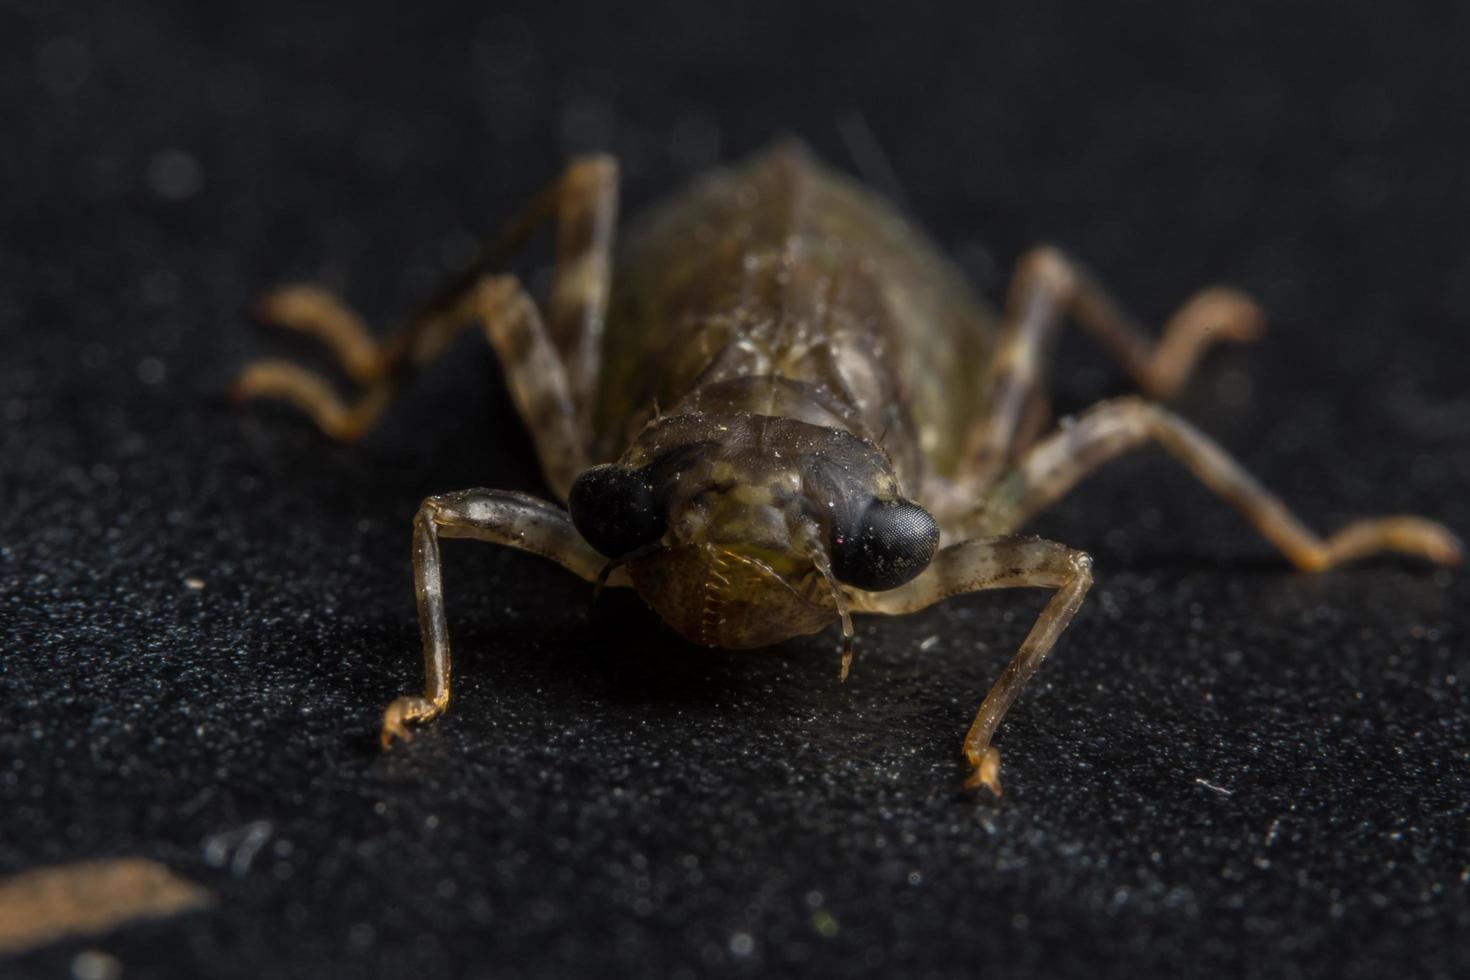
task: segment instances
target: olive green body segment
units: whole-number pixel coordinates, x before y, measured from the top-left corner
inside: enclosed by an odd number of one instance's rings
[[[817,424],[836,425],[883,446],[905,486],[917,486],[923,472],[952,473],[985,400],[986,368],[997,344],[998,318],[930,241],[878,195],[823,165],[799,142],[783,142],[734,167],[714,172],[633,223],[620,244],[614,268],[596,420],[598,457],[615,458],[655,410],[674,415],[690,406],[706,412],[721,408],[804,418]],[[713,399],[703,390],[734,379],[758,379]]]
[[[452,682],[440,539],[464,537],[543,556],[599,586],[634,587],[667,625],[697,644],[745,649],[841,625],[840,678],[853,662],[852,613],[913,614],[950,596],[986,589],[1029,587],[1051,590],[1045,607],[984,699],[962,743],[968,786],[1000,791],[996,729],[1081,606],[1093,579],[1087,553],[1016,532],[1107,460],[1149,442],[1162,446],[1302,570],[1317,571],[1388,550],[1455,565],[1463,549],[1439,524],[1410,515],[1358,520],[1321,539],[1211,439],[1158,403],[1179,391],[1212,344],[1259,337],[1264,318],[1247,296],[1229,288],[1206,289],[1184,304],[1154,341],[1071,259],[1045,246],[1022,255],[1000,310],[985,305],[933,245],[879,196],[821,164],[802,146],[788,141],[705,177],[644,215],[617,241],[617,164],[605,155],[579,159],[395,334],[380,342],[350,309],[318,286],[289,285],[261,301],[262,319],[321,340],[361,392],[346,402],[323,377],[291,361],[248,364],[235,385],[236,396],[283,398],[308,414],[331,436],[351,441],[369,430],[417,367],[440,355],[464,328],[478,324],[498,358],[556,504],[519,493],[476,488],[429,497],[414,518],[412,550],[425,672],[424,693],[399,696],[383,712],[384,747],[447,710]],[[1059,327],[1070,320],[1089,333],[1150,397],[1115,398],[1048,432],[1045,360]],[[556,269],[543,307],[503,267],[531,233],[549,224],[557,230]]]

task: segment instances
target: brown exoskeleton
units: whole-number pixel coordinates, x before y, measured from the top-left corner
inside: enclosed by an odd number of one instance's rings
[[[605,156],[580,159],[401,332],[379,344],[356,316],[319,287],[287,286],[264,299],[263,318],[321,339],[364,391],[345,405],[322,378],[290,362],[257,361],[241,374],[237,395],[282,397],[306,411],[331,436],[350,441],[369,429],[414,367],[436,357],[462,328],[479,322],[499,358],[550,488],[569,510],[520,493],[475,489],[427,498],[414,521],[413,555],[427,679],[424,693],[392,701],[381,725],[383,746],[447,710],[451,662],[441,586],[440,537],[476,538],[543,555],[590,581],[635,588],[670,626],[699,644],[740,648],[770,644],[841,621],[843,678],[852,658],[851,612],[910,614],[957,593],[1023,585],[1055,592],[979,711],[963,743],[972,786],[1000,790],[995,728],[1079,607],[1091,583],[1091,561],[1084,552],[1015,532],[1105,461],[1149,441],[1158,441],[1301,569],[1317,571],[1379,551],[1402,551],[1445,565],[1459,562],[1462,547],[1446,528],[1413,515],[1362,520],[1320,539],[1205,435],[1152,400],[1132,396],[1101,403],[1050,434],[1041,431],[1043,356],[1064,316],[1087,329],[1155,400],[1181,389],[1202,351],[1219,340],[1252,340],[1263,327],[1259,308],[1233,289],[1207,289],[1185,304],[1152,344],[1073,261],[1051,248],[1038,248],[1022,257],[1001,316],[977,300],[950,264],[882,199],[818,164],[799,144],[782,144],[700,181],[645,217],[613,251],[618,171]],[[548,221],[558,228],[557,266],[544,316],[515,279],[494,273],[509,251]]]

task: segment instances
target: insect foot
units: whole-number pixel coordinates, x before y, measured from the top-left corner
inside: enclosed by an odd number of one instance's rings
[[[422,696],[406,695],[396,699],[388,705],[384,712],[383,724],[380,736],[380,741],[383,749],[389,748],[395,738],[408,742],[412,741],[412,735],[407,725],[426,722],[442,714],[445,708],[445,704],[437,704]]]
[[[1436,522],[1410,515],[1361,519],[1344,526],[1319,544],[1288,553],[1298,568],[1308,571],[1323,571],[1378,552],[1389,551],[1418,556],[1438,565],[1449,567],[1459,566],[1463,562],[1464,546],[1449,529]]]
[[[1002,795],[1002,787],[999,779],[1000,763],[1000,753],[992,746],[974,754],[967,752],[967,760],[972,768],[972,772],[965,782],[964,787],[967,791],[977,790],[983,786],[991,791],[998,800]]]

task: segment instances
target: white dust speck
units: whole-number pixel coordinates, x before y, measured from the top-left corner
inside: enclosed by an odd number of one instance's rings
[[[233,874],[242,878],[248,873],[254,859],[274,833],[273,825],[268,820],[256,820],[242,827],[214,834],[204,840],[203,846],[205,862],[214,867],[224,867],[228,864]]]

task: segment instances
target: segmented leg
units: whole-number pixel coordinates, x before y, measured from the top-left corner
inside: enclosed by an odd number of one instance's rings
[[[1017,437],[1027,405],[1042,388],[1045,360],[1062,317],[1071,316],[1122,364],[1144,391],[1160,400],[1173,396],[1183,385],[1206,348],[1222,340],[1246,341],[1259,337],[1265,321],[1261,312],[1244,294],[1225,288],[1206,289],[1191,299],[1170,319],[1156,345],[1081,267],[1053,248],[1040,247],[1023,256],[1012,281],[1000,341],[987,381],[991,404],[970,440],[966,481],[973,490],[994,478],[1025,443]]]
[[[448,282],[406,327],[382,343],[374,339],[360,318],[328,291],[312,285],[286,286],[266,296],[257,307],[263,321],[308,335],[324,343],[350,377],[365,389],[351,405],[344,405],[324,378],[287,361],[261,361],[247,367],[233,388],[237,397],[279,397],[307,411],[327,434],[348,442],[367,432],[414,370],[437,357],[474,317],[471,294],[541,225],[554,218],[558,228],[557,260],[549,306],[549,339],[583,433],[598,367],[610,272],[610,254],[617,209],[617,168],[611,158],[596,156],[577,160],[499,238],[486,244],[468,269]],[[508,375],[517,365],[503,363]]]
[[[611,257],[617,217],[617,168],[611,157],[592,157],[573,165],[564,176],[557,217],[557,263],[548,303],[548,321],[553,342],[560,353],[584,428],[588,427],[597,384],[611,274]]]
[[[276,289],[259,300],[254,311],[260,322],[300,332],[323,343],[350,377],[361,385],[384,376],[391,361],[360,317],[327,289],[309,284],[297,284]]]
[[[983,785],[1000,796],[1000,755],[990,743],[1002,719],[1026,683],[1047,656],[1081,604],[1092,582],[1090,556],[1051,541],[1027,536],[1002,536],[971,540],[942,549],[925,572],[908,584],[887,592],[860,594],[853,603],[856,609],[893,615],[910,614],[956,594],[999,588],[1038,587],[1056,590],[1016,653],[983,702],[965,738],[962,749],[972,771],[965,784],[970,790]]]
[[[1216,444],[1184,420],[1158,405],[1136,397],[1126,397],[1099,404],[1034,446],[998,486],[982,516],[986,531],[995,533],[1012,530],[1051,504],[1104,462],[1150,441],[1157,442],[1184,464],[1202,482],[1242,514],[1267,539],[1301,570],[1319,571],[1375,553],[1390,551],[1419,556],[1439,564],[1458,564],[1463,546],[1448,529],[1415,515],[1358,520],[1322,540],[1298,520],[1280,499],[1266,489]]]
[[[479,322],[502,364],[513,401],[531,433],[547,483],[563,500],[577,474],[586,468],[585,441],[577,421],[577,409],[563,365],[532,300],[511,276],[485,277],[460,297],[456,305],[439,314],[420,338],[437,337],[440,346],[466,325]],[[323,430],[340,438],[354,438],[371,425],[386,407],[399,383],[395,376],[383,376],[369,384],[357,402],[347,406],[320,376],[285,361],[260,361],[249,366],[236,384],[249,395],[267,395],[288,400],[312,416]]]
[[[549,558],[588,581],[594,581],[607,561],[580,538],[566,512],[554,505],[524,494],[482,489],[472,489],[425,499],[414,520],[413,561],[426,676],[424,694],[400,696],[385,708],[380,741],[386,749],[394,738],[409,740],[408,724],[426,722],[446,711],[451,690],[450,647],[443,600],[442,565],[439,542],[441,537],[468,538],[503,545]],[[610,584],[628,585],[626,574],[618,570]]]

